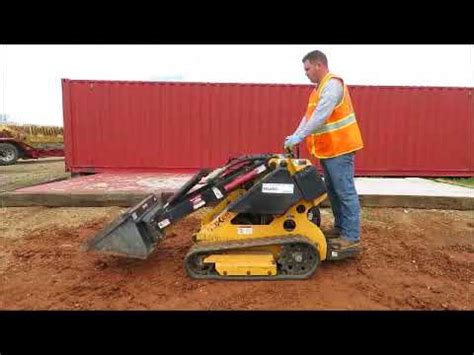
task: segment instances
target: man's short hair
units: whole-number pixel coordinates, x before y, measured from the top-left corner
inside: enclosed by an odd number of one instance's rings
[[[302,61],[303,63],[307,60],[311,62],[311,63],[318,62],[323,63],[327,68],[328,64],[328,61],[326,55],[322,52],[318,50],[315,50],[310,52],[304,56]]]

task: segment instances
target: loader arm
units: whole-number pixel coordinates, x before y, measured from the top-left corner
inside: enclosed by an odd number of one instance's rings
[[[253,181],[259,177],[267,168],[266,164],[273,154],[243,156],[230,160],[224,167],[211,172],[207,169],[203,169],[196,174],[163,204],[157,196],[151,194],[138,204],[121,215],[108,226],[94,237],[85,243],[84,247],[86,251],[94,250],[133,258],[146,259],[158,243],[165,238],[165,229],[176,222],[205,206],[213,204],[225,198],[233,191],[249,182]]]

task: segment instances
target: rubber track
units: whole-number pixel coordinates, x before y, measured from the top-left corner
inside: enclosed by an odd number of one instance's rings
[[[185,266],[189,276],[193,278],[200,279],[229,280],[297,280],[306,279],[312,276],[315,272],[319,264],[319,252],[315,244],[310,241],[310,239],[302,235],[285,235],[273,237],[224,242],[206,242],[194,245],[189,251],[185,258]],[[189,264],[191,258],[201,253],[210,255],[217,252],[245,249],[263,246],[280,245],[295,244],[293,243],[302,244],[311,249],[316,257],[314,258],[315,262],[313,266],[309,269],[307,273],[300,275],[289,275],[253,276],[226,276],[220,275],[214,270],[215,274],[207,275],[195,274]]]

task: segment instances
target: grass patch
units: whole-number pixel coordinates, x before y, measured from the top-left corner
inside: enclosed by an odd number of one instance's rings
[[[51,161],[38,160],[36,161],[29,161],[25,162],[21,161],[14,165],[0,167],[0,193],[13,191],[17,189],[30,186],[48,182],[58,179],[70,178],[71,174],[69,172],[65,172],[64,161],[50,160]]]
[[[442,177],[444,178],[438,178],[434,179],[435,181],[452,184],[465,187],[474,188],[474,177],[464,178],[446,178]]]

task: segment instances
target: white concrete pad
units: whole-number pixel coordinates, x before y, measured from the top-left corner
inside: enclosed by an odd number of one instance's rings
[[[474,189],[466,187],[458,186],[445,183],[437,182],[428,179],[418,178],[356,178],[355,181],[357,191],[359,195],[400,195],[423,196],[463,197],[469,197],[474,198]]]

